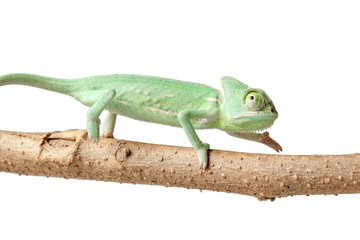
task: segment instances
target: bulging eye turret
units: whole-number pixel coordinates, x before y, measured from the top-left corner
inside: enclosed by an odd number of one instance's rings
[[[248,108],[250,110],[256,111],[261,109],[264,105],[264,97],[259,92],[255,91],[250,91],[246,96],[244,100],[244,103],[247,109]]]

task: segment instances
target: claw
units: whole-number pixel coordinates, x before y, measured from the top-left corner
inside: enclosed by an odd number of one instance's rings
[[[207,163],[199,159],[199,168],[202,169],[206,169],[207,165]]]
[[[94,144],[98,144],[99,140],[99,138],[93,138],[93,142]]]
[[[199,162],[199,168],[203,169],[207,169],[206,168],[208,164],[208,150],[210,146],[208,145],[210,144],[204,143],[201,148],[197,150],[198,154]]]
[[[88,133],[88,139],[94,143],[94,144],[98,144],[99,140],[99,138],[96,138]]]

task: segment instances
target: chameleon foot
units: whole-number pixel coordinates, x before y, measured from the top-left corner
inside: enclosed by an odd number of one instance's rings
[[[197,150],[199,161],[199,167],[203,169],[205,169],[207,167],[208,163],[208,149],[210,148],[209,144],[205,143],[198,149]]]
[[[99,139],[99,131],[100,119],[98,119],[94,121],[90,120],[87,121],[87,125],[88,135],[89,139],[93,141],[94,143],[98,143]]]

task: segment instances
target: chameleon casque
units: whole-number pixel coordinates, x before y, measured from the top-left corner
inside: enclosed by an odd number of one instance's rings
[[[192,145],[197,152],[201,167],[206,168],[208,164],[208,154],[209,144],[201,142],[194,129],[210,129],[215,128],[224,131],[233,136],[262,143],[272,148],[277,152],[282,151],[281,146],[269,136],[268,132],[258,133],[263,130],[269,128],[277,118],[278,114],[272,101],[263,90],[249,87],[245,84],[231,77],[225,77],[221,78],[222,91],[210,87],[202,84],[148,76],[122,74],[97,76],[75,79],[60,79],[28,74],[8,74],[0,77],[0,85],[17,84],[31,86],[65,94],[71,96],[90,108],[87,113],[86,122],[89,138],[97,142],[99,137],[100,114],[105,110],[109,111],[102,126],[102,135],[106,137],[113,137],[114,128],[117,114],[139,120],[183,128]]]

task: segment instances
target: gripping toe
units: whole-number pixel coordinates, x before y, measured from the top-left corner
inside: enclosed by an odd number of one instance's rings
[[[208,149],[210,148],[209,144],[205,143],[197,150],[198,154],[199,162],[199,167],[203,169],[207,169],[206,168],[208,165]]]

